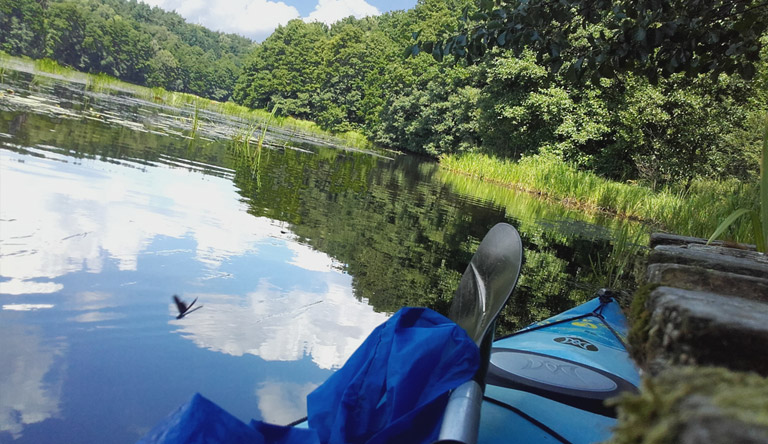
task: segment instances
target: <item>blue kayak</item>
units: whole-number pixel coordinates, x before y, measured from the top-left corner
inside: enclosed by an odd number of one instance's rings
[[[637,392],[640,380],[639,371],[630,358],[626,348],[627,322],[616,301],[604,292],[601,296],[558,315],[533,324],[509,336],[494,341],[489,364],[481,413],[478,443],[516,442],[525,443],[593,443],[607,440],[616,421],[614,409],[603,402],[623,392]]]

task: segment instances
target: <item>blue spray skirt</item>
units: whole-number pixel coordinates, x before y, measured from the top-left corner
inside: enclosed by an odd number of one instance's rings
[[[343,366],[307,397],[308,424],[294,428],[277,426],[256,421],[246,425],[199,394],[153,429],[139,442],[143,444],[218,443],[290,444],[339,443],[433,442],[436,438],[450,391],[474,376],[479,366],[480,356],[477,346],[462,328],[444,316],[425,308],[403,308],[374,330]]]

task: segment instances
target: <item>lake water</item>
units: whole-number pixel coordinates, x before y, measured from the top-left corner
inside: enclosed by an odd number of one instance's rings
[[[519,228],[527,249],[522,279],[500,327],[505,332],[577,304],[599,286],[592,261],[610,251],[611,233],[619,222],[583,215],[533,198],[444,174],[433,162],[409,156],[350,149],[291,129],[272,128],[257,163],[234,154],[231,141],[248,122],[202,110],[196,114],[192,106],[175,107],[124,93],[88,90],[85,85],[5,70],[0,90],[0,443],[132,443],[197,391],[241,418],[287,423],[305,415],[305,396],[340,366],[374,327],[403,305],[426,305],[445,312],[462,271],[484,232],[503,220]],[[201,308],[179,320],[171,297],[175,294]]]

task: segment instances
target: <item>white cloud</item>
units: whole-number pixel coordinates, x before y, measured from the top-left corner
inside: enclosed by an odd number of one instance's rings
[[[338,368],[377,325],[387,319],[385,314],[375,312],[371,306],[354,298],[350,276],[340,272],[341,264],[326,254],[299,243],[284,224],[248,214],[230,179],[202,175],[177,168],[159,166],[148,171],[110,166],[100,161],[83,161],[82,165],[63,164],[52,160],[57,155],[47,152],[45,159],[26,156],[24,163],[11,161],[20,154],[1,151],[0,156],[0,242],[4,251],[0,258],[0,278],[5,279],[0,288],[6,294],[55,292],[70,298],[68,308],[83,312],[70,319],[77,322],[98,322],[116,319],[118,314],[106,309],[120,305],[109,291],[85,291],[74,293],[57,282],[42,282],[77,272],[100,272],[110,260],[116,262],[120,270],[136,270],[141,255],[169,253],[147,250],[155,238],[193,238],[196,244],[185,253],[206,266],[208,272],[200,274],[198,284],[210,278],[249,279],[253,277],[226,273],[220,267],[234,258],[256,254],[266,246],[288,253],[280,272],[299,277],[294,287],[277,288],[265,276],[248,295],[184,294],[190,300],[199,295],[203,309],[173,324],[180,326],[179,332],[201,347],[234,355],[253,354],[272,361],[300,360],[307,354],[321,368]],[[175,315],[175,306],[169,304],[169,314]],[[24,195],[11,191],[25,189]]]
[[[216,31],[240,34],[258,41],[262,40],[271,34],[278,25],[284,25],[292,19],[301,18],[297,8],[281,1],[255,0],[230,0],[218,1],[214,4],[206,0],[140,0],[151,6],[157,6],[168,11],[176,11],[190,23],[199,24]],[[349,16],[360,18],[367,16],[379,15],[381,11],[364,0],[319,0],[314,9],[304,20],[308,22],[317,21],[330,24]]]
[[[307,416],[307,404],[306,397],[320,384],[310,383],[301,384],[286,382],[268,382],[259,384],[256,390],[256,395],[259,397],[258,406],[264,421],[273,424],[283,425],[288,424],[300,418]]]
[[[313,21],[317,21],[325,23],[329,25],[345,17],[352,16],[359,18],[370,16],[379,15],[380,11],[375,7],[371,5],[364,0],[319,0],[314,10],[305,20],[309,22]]]
[[[291,243],[286,245],[288,249],[292,251],[294,255],[292,259],[289,263],[305,270],[325,272],[338,271],[343,268],[343,264],[333,258],[322,252],[315,250],[308,246],[296,243]]]
[[[71,318],[69,320],[74,322],[83,323],[88,323],[101,322],[119,319],[125,317],[125,315],[116,313],[106,312],[92,311],[94,312],[87,312]]]
[[[289,20],[300,17],[297,9],[282,2],[276,2],[265,0],[220,0],[213,3],[206,0],[142,0],[144,3],[170,11],[176,11],[190,23],[199,24],[213,30],[239,34],[259,40],[269,35],[279,25],[286,24]]]

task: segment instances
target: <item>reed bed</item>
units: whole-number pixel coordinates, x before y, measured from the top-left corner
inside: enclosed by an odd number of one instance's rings
[[[266,122],[271,119],[268,125],[287,129],[299,133],[308,134],[331,143],[341,143],[345,145],[360,148],[368,148],[372,145],[365,136],[355,131],[336,134],[324,130],[314,122],[283,116],[273,116],[270,111],[259,109],[251,109],[231,102],[219,102],[183,92],[169,91],[161,87],[148,87],[129,83],[103,73],[90,74],[81,72],[50,59],[33,60],[26,57],[16,57],[0,51],[0,76],[8,75],[5,66],[14,63],[24,66],[34,74],[45,74],[63,77],[70,81],[85,83],[86,89],[91,91],[106,92],[111,90],[129,92],[145,100],[161,103],[174,107],[194,106],[202,110],[210,111],[239,118],[247,122],[257,121]]]
[[[61,65],[57,62],[51,59],[44,58],[42,59],[34,60],[34,69],[39,72],[42,72],[64,76],[71,75],[78,73],[78,71],[68,67]]]
[[[756,209],[758,205],[758,183],[741,183],[736,180],[718,181],[699,179],[692,182],[687,190],[671,187],[656,191],[644,186],[611,181],[590,172],[583,171],[554,157],[541,155],[526,157],[517,162],[499,159],[480,153],[468,153],[460,155],[449,155],[441,157],[440,166],[449,171],[474,177],[486,181],[538,194],[569,205],[596,211],[602,211],[652,224],[659,228],[690,236],[707,237],[713,232],[721,221],[738,208]],[[750,227],[746,223],[732,227],[727,235],[731,240],[743,242],[751,239]]]

